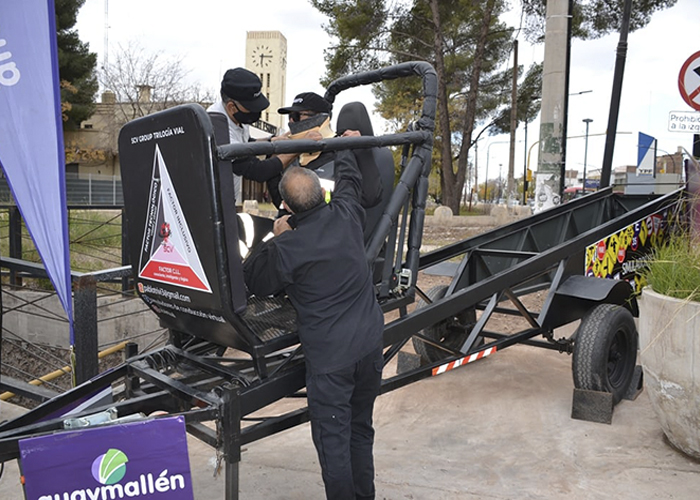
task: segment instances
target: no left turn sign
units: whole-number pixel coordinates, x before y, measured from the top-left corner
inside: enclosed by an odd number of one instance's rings
[[[700,50],[689,57],[683,65],[680,72],[678,83],[681,95],[685,102],[695,110],[700,111]]]

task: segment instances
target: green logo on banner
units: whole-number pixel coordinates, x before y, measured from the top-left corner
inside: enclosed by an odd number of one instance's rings
[[[126,464],[128,460],[127,456],[121,451],[117,449],[110,448],[106,453],[97,457],[92,464],[92,475],[98,482],[104,485],[112,485],[117,483],[126,475]]]

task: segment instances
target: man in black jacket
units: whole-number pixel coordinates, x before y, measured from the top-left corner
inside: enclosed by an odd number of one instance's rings
[[[269,101],[261,91],[262,83],[257,75],[244,68],[235,68],[226,71],[221,83],[220,99],[207,109],[213,124],[217,145],[249,142],[250,138],[249,126],[260,119],[261,112],[269,107]],[[237,203],[242,203],[241,182],[241,177],[259,182],[265,182],[280,175],[285,167],[291,163],[298,155],[294,154],[280,154],[267,159],[261,160],[254,156],[238,158],[231,163],[233,169],[235,186],[234,190]]]
[[[373,404],[381,386],[383,314],[376,300],[370,269],[364,254],[363,226],[365,213],[359,201],[361,197],[361,178],[355,155],[348,151],[339,151],[335,158],[335,188],[331,202],[327,203],[317,175],[312,170],[292,166],[286,170],[280,185],[284,205],[291,214],[277,219],[274,228],[275,237],[259,248],[244,263],[245,280],[250,290],[260,296],[286,291],[298,314],[298,332],[306,360],[307,393],[313,440],[319,456],[327,499],[336,500],[375,499],[372,421]],[[344,135],[360,135],[349,131]]]

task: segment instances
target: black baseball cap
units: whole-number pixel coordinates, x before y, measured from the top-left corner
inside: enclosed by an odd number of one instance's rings
[[[313,92],[299,93],[294,99],[292,106],[277,109],[279,114],[287,114],[299,111],[313,111],[319,113],[325,113],[330,114],[332,106],[328,101],[319,95]]]
[[[269,107],[269,101],[261,91],[262,83],[256,74],[241,67],[227,70],[223,78],[221,85],[221,92],[230,98],[238,102],[250,112],[259,112]]]

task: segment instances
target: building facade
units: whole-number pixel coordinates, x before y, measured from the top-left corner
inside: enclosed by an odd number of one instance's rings
[[[148,85],[142,85],[128,102],[119,102],[115,94],[108,90],[102,93],[94,114],[80,125],[80,129],[64,132],[64,139],[66,155],[66,169],[68,177],[80,179],[108,179],[120,177],[120,169],[118,149],[118,136],[122,126],[129,121],[176,105],[181,102],[159,102],[156,91]],[[286,117],[278,114],[277,109],[285,105],[286,86],[287,40],[280,31],[251,31],[247,33],[244,66],[258,75],[262,82],[262,90],[271,102],[269,108],[262,113],[261,121],[251,128],[251,136],[256,137],[265,137],[286,126]],[[264,199],[264,185],[257,183],[245,182],[243,199]],[[200,102],[205,108],[212,103]]]
[[[268,98],[270,102],[269,108],[262,113],[261,119],[266,122],[280,129],[286,125],[286,118],[277,113],[277,109],[285,105],[284,101],[286,92],[287,40],[281,32],[277,31],[247,31],[246,46],[245,67],[259,76],[262,82],[262,91]]]

